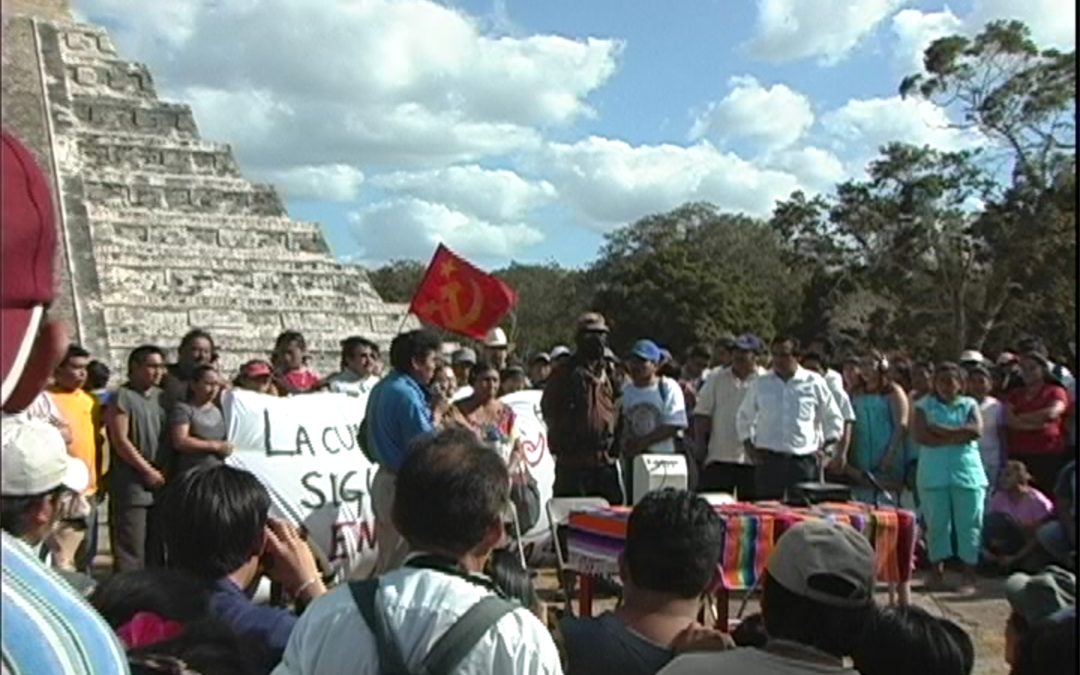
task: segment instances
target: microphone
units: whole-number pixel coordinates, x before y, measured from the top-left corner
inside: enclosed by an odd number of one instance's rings
[[[888,490],[887,491],[870,471],[864,469],[862,472],[863,476],[871,485],[874,488],[877,495],[884,495],[889,502],[895,503]]]

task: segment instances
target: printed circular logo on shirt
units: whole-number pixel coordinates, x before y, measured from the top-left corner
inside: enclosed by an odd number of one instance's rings
[[[656,430],[660,425],[662,414],[661,410],[650,402],[642,402],[633,405],[626,410],[626,416],[629,433],[634,437],[644,437]]]

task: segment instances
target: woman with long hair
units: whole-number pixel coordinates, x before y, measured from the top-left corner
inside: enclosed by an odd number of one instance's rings
[[[185,401],[177,402],[169,418],[171,446],[175,453],[173,471],[175,476],[197,467],[219,464],[232,452],[233,446],[226,440],[227,430],[223,414],[216,402],[222,386],[220,375],[214,366],[200,364],[192,372]]]
[[[885,489],[890,500],[897,504],[903,488],[907,459],[905,450],[909,419],[909,406],[907,394],[890,379],[888,361],[881,352],[871,351],[857,361],[857,375],[852,382],[854,386],[850,393],[856,420],[853,426],[851,446],[848,455],[849,464],[861,479],[852,492],[857,501],[872,503],[879,497],[877,487],[866,477],[867,473]]]

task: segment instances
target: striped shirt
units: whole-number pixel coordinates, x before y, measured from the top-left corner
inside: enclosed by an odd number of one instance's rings
[[[2,536],[2,584],[0,590],[2,597],[2,675],[104,675],[127,674],[129,670],[124,652],[117,638],[108,626],[83,599],[76,595],[70,586],[37,560],[26,544],[4,532]]]

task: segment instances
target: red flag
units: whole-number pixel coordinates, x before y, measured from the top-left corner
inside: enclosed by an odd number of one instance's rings
[[[458,334],[481,340],[514,305],[517,299],[515,291],[496,277],[479,269],[440,244],[410,304],[410,311],[425,322]]]

